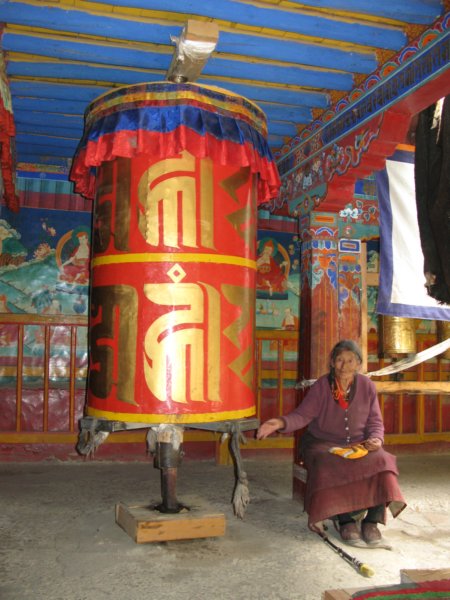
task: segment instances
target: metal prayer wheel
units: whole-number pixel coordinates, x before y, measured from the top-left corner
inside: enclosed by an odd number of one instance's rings
[[[91,103],[85,113],[85,129],[70,171],[77,192],[94,200],[93,221],[93,252],[91,262],[91,309],[89,325],[90,360],[86,418],[82,420],[78,451],[87,454],[104,439],[103,433],[125,428],[149,426],[150,451],[155,455],[155,466],[162,470],[163,508],[170,513],[180,506],[174,493],[175,475],[181,449],[182,425],[229,431],[237,440],[243,427],[255,429],[255,425],[238,421],[255,414],[254,333],[257,204],[266,202],[278,192],[279,177],[268,146],[265,115],[256,105],[241,97],[219,89],[187,83],[162,83],[129,86],[108,92]],[[245,474],[238,468],[242,481]]]
[[[93,254],[91,264],[90,364],[87,415],[130,422],[191,424],[242,418],[255,414],[254,363],[254,328],[257,204],[269,198],[271,185],[276,190],[277,178],[265,139],[265,117],[259,108],[243,98],[218,89],[190,84],[159,83],[130,86],[103,95],[88,106],[85,117],[85,134],[71,172],[79,190],[95,198],[93,224]]]
[[[450,321],[445,321],[437,320],[436,323],[437,341],[442,342],[450,338]],[[442,358],[450,360],[450,347],[444,353],[440,354],[438,358]]]
[[[385,315],[379,315],[379,349],[380,355],[395,357],[416,353],[416,326],[415,319],[410,318]]]

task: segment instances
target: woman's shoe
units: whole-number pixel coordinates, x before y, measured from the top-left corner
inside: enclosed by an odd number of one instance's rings
[[[377,545],[381,542],[382,538],[381,534],[378,528],[376,523],[362,521],[361,526],[361,531],[363,540],[369,545]]]
[[[339,526],[339,532],[342,540],[348,544],[355,545],[361,542],[361,535],[357,525],[355,522],[350,522]]]

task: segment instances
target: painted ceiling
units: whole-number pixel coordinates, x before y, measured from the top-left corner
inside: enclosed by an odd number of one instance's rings
[[[175,49],[175,41],[189,19],[216,23],[219,28],[219,39],[214,52],[196,82],[221,87],[244,96],[258,104],[267,115],[270,146],[274,151],[313,122],[424,31],[446,11],[445,0],[264,0],[256,1],[230,0],[21,0],[0,0],[0,22],[4,24],[1,41],[11,95],[16,132],[16,150],[18,164],[69,165],[83,130],[83,114],[89,102],[111,88],[143,82],[164,81]]]

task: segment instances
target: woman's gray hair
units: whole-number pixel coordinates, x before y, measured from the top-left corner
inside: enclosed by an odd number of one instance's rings
[[[362,353],[358,345],[354,341],[350,340],[341,340],[334,346],[331,352],[330,357],[330,366],[332,369],[332,364],[341,353],[345,351],[349,351],[355,354],[361,364],[363,359],[362,357]]]

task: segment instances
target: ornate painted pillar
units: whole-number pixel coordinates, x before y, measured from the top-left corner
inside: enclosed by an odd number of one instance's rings
[[[361,241],[357,239],[350,239],[340,238],[338,245],[338,339],[351,339],[361,346],[362,336],[361,292],[362,288]]]
[[[328,367],[328,358],[331,347],[338,339],[338,221],[337,214],[329,213],[312,212],[300,219],[301,253],[301,273],[300,336],[299,369],[300,379],[307,379],[316,378],[325,372]]]

